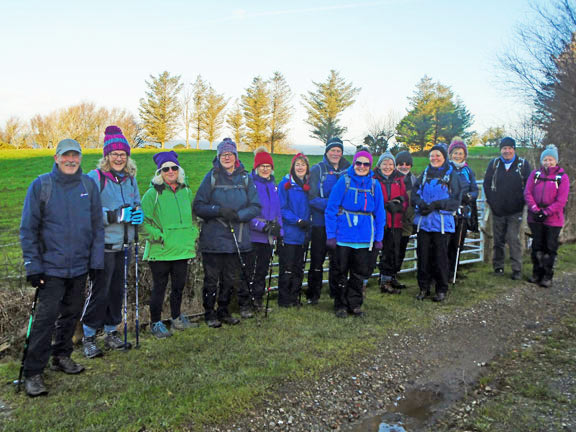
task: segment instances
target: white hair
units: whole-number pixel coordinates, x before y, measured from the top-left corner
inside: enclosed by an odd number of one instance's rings
[[[164,180],[162,177],[161,167],[157,169],[152,181],[155,185],[160,185],[164,184]],[[182,184],[186,183],[185,182],[185,173],[183,168],[179,166],[178,174],[177,183]]]

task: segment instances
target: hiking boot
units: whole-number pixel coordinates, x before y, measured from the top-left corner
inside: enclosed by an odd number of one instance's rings
[[[359,307],[352,309],[352,315],[355,317],[364,317],[365,315],[365,314],[360,307]]]
[[[435,302],[440,302],[444,301],[446,297],[446,293],[442,292],[438,292],[440,293],[436,293],[432,300]]]
[[[162,321],[158,321],[158,322],[153,323],[151,327],[151,331],[154,336],[159,339],[167,338],[171,336],[172,336],[172,334],[166,327]]]
[[[124,343],[124,340],[120,338],[117,330],[112,332],[107,332],[105,339],[105,344],[106,348],[114,350],[124,350],[131,349],[132,346],[130,342]]]
[[[552,280],[551,279],[547,279],[543,278],[539,283],[539,286],[546,288],[550,288],[552,284]]]
[[[533,275],[529,277],[527,281],[530,283],[536,284],[539,285],[540,283],[540,278],[538,276],[534,275]]]
[[[240,315],[242,319],[249,319],[254,317],[254,315],[252,311],[248,308],[244,308],[240,310]]]
[[[423,300],[431,295],[429,290],[420,290],[419,294],[416,297],[417,300]]]
[[[210,319],[205,321],[208,327],[214,328],[218,328],[222,326],[222,322],[216,319]]]
[[[502,268],[495,268],[494,270],[494,274],[500,276],[504,275],[504,269]]]
[[[512,281],[513,280],[517,280],[517,281],[522,279],[522,273],[519,271],[514,271],[511,276]]]
[[[224,323],[228,325],[236,325],[240,323],[240,320],[230,315],[221,318],[222,323]]]
[[[44,383],[43,376],[42,374],[38,374],[30,377],[25,377],[25,390],[28,396],[33,397],[41,395],[45,395],[49,393]]]
[[[103,352],[99,349],[95,342],[95,335],[90,337],[85,337],[82,339],[84,356],[89,359],[102,356]]]
[[[401,293],[400,289],[395,288],[392,286],[391,280],[387,281],[380,285],[381,293],[386,294],[399,294]]]
[[[194,322],[194,323],[190,322],[188,318],[184,315],[181,314],[178,318],[172,318],[171,321],[171,328],[177,330],[186,330],[186,329],[199,327],[199,324]]]
[[[406,285],[403,284],[399,282],[396,278],[392,278],[390,281],[390,283],[393,288],[401,290],[406,288]]]
[[[337,309],[335,312],[336,317],[341,318],[347,318],[348,316],[348,314],[346,310],[344,309]]]
[[[63,372],[67,374],[77,374],[82,372],[85,368],[81,365],[72,360],[70,357],[62,356],[56,356],[52,358],[52,363],[51,370],[55,371],[59,371]]]
[[[318,305],[319,301],[318,299],[308,299],[307,302],[307,304],[312,306],[317,305]]]

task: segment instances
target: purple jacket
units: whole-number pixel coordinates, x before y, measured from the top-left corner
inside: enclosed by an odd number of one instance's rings
[[[528,208],[528,222],[535,222],[533,213],[537,213],[542,209],[546,217],[543,223],[549,226],[563,227],[564,223],[564,209],[566,205],[569,193],[569,178],[559,166],[547,169],[542,167],[538,170],[532,171],[527,181],[524,193],[525,200]]]
[[[252,242],[261,243],[270,243],[273,239],[269,238],[268,234],[263,231],[267,221],[277,221],[282,227],[282,220],[280,204],[277,189],[273,175],[267,180],[254,173],[251,174],[262,206],[260,215],[250,221],[250,232]],[[280,234],[283,235],[283,229]]]

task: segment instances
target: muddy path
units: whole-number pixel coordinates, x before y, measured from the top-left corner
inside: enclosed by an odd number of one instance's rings
[[[313,383],[287,383],[277,390],[277,396],[247,413],[233,423],[212,428],[213,431],[329,431],[368,432],[382,430],[395,431],[420,431],[431,430],[431,426],[455,403],[468,393],[492,359],[530,340],[535,333],[545,333],[549,327],[568,314],[576,314],[576,289],[573,281],[575,273],[566,273],[557,278],[552,289],[543,289],[528,283],[512,284],[506,294],[459,312],[438,316],[431,327],[420,331],[412,331],[384,336],[380,343],[376,354],[360,360],[356,366],[343,370],[335,370]],[[393,426],[401,423],[403,428]]]

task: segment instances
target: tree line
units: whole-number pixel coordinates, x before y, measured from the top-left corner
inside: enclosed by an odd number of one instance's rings
[[[135,147],[152,144],[164,148],[167,142],[182,134],[187,148],[191,148],[194,142],[197,149],[201,140],[208,140],[210,148],[226,134],[244,148],[249,149],[265,146],[273,153],[289,150],[288,133],[294,110],[293,103],[294,95],[284,76],[279,72],[274,72],[270,78],[254,77],[242,96],[234,101],[215,90],[200,74],[193,83],[185,83],[180,76],[164,71],[147,79],[145,95],[140,99],[138,118],[125,109],[97,107],[94,103],[85,102],[43,115],[37,114],[27,123],[13,117],[7,120],[0,132],[0,147],[15,148],[31,147],[52,148],[64,137],[74,138],[88,147],[98,147],[102,145],[103,128],[110,124],[118,124]],[[492,127],[481,136],[469,130],[473,117],[459,97],[447,86],[424,76],[417,84],[413,96],[408,98],[411,105],[404,116],[390,116],[373,124],[368,129],[363,143],[378,155],[393,143],[414,151],[423,150],[441,142],[449,142],[455,135],[470,139],[471,144],[495,145],[505,133],[504,127]],[[313,88],[301,96],[301,104],[305,109],[311,139],[326,143],[332,136],[343,136],[348,129],[341,121],[342,113],[354,104],[361,89],[346,80],[334,69],[323,82],[312,82]]]

